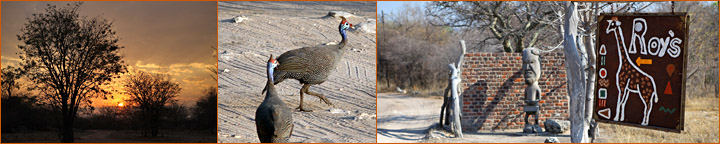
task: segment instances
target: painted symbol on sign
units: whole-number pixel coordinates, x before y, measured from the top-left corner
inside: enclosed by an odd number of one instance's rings
[[[653,77],[646,73],[637,66],[629,56],[622,29],[620,26],[621,22],[615,17],[611,20],[607,20],[608,26],[606,30],[606,34],[614,33],[618,51],[619,60],[619,64],[616,76],[616,85],[618,90],[619,90],[617,102],[616,114],[613,120],[616,121],[624,121],[625,111],[625,107],[630,93],[635,93],[639,95],[645,107],[644,110],[644,116],[641,125],[648,125],[649,118],[653,103],[657,103],[658,100],[655,83]],[[636,61],[639,64],[643,63],[647,64],[653,62],[638,58]],[[638,18],[633,22],[644,22],[644,18]],[[641,54],[646,47],[641,42],[640,50],[641,48]],[[645,27],[632,27],[635,28],[641,28],[645,31]],[[633,30],[633,32],[638,32],[641,30]],[[642,37],[641,35],[636,38]],[[631,45],[635,45],[633,42]],[[632,38],[635,39],[634,35]]]
[[[673,72],[674,72],[675,68],[673,64],[668,64],[666,68],[666,72],[667,71],[669,76],[672,76]],[[672,95],[672,88],[669,80],[668,82],[665,89],[664,94]]]
[[[610,115],[611,111],[610,108],[605,108],[607,109],[600,110],[598,111],[598,115],[601,116],[606,119],[610,119]]]
[[[607,89],[605,88],[599,88],[599,91],[598,96],[599,94],[599,99],[607,99]]]
[[[601,66],[605,66],[605,56],[600,56],[600,64]]]
[[[668,82],[665,89],[664,94],[672,95],[672,91],[671,87],[670,82]]]
[[[641,57],[638,57],[636,60],[636,62],[638,65],[639,66],[643,64],[652,64],[652,59],[641,59]]]
[[[599,78],[598,83],[601,87],[607,87],[609,84],[609,80],[607,79],[600,79]]]
[[[606,55],[607,53],[607,51],[605,45],[603,45],[605,44],[601,45],[599,52],[600,55]]]
[[[603,79],[607,77],[607,70],[605,68],[601,68],[599,72],[601,78],[603,78]]]
[[[605,108],[606,106],[606,100],[601,100],[603,99],[599,100],[598,104],[599,102],[599,108]]]
[[[673,109],[666,108],[662,106],[659,108],[659,111],[666,112],[671,114],[677,109],[675,108],[671,108]]]

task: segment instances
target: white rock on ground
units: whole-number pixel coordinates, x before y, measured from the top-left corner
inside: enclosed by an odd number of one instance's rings
[[[344,113],[346,112],[341,109],[332,108],[328,110],[330,111],[328,112],[335,114]]]
[[[570,121],[564,120],[548,119],[550,120],[548,120],[544,122],[545,130],[546,132],[553,133],[562,133],[570,129]]]
[[[377,116],[375,114],[361,113],[355,117],[354,120],[358,120],[369,119],[373,119]]]
[[[233,18],[235,24],[236,23],[240,23],[244,21],[244,20],[248,20],[249,18],[247,16],[241,15],[243,16],[237,16]]]
[[[339,18],[337,17],[342,16],[346,18],[354,17],[355,15],[352,14],[344,11],[331,11],[325,16],[332,17]]]
[[[355,28],[351,29],[351,31],[354,31],[366,33],[376,33],[376,20],[374,19],[366,19],[366,21],[355,24],[354,25]]]

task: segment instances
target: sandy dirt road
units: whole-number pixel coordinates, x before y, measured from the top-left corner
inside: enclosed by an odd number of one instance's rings
[[[427,134],[428,128],[439,120],[439,111],[442,104],[442,99],[433,98],[415,97],[400,93],[379,93],[378,96],[378,142],[387,143],[403,143],[418,142],[423,140]]]
[[[438,123],[442,98],[437,96],[431,97],[411,96],[407,94],[397,93],[378,93],[378,142],[381,143],[542,143],[547,137],[556,137],[562,142],[570,142],[569,131],[562,134],[554,134],[532,135],[526,136],[520,135],[522,129],[514,129],[490,131],[463,131],[464,138],[452,138],[451,134],[447,133],[436,133],[437,135],[433,137],[428,137],[428,131],[434,124]]]
[[[258,142],[254,118],[256,109],[265,97],[261,93],[266,81],[266,62],[270,55],[278,56],[286,51],[303,47],[314,46],[330,42],[339,42],[341,38],[338,31],[339,18],[323,17],[330,11],[344,11],[356,15],[348,18],[349,23],[356,24],[375,18],[375,2],[302,2],[298,1],[284,2],[228,2],[220,1],[219,6],[219,77],[218,132],[219,142],[250,143]],[[374,33],[354,31],[348,33],[348,47],[340,64],[325,83],[312,86],[309,90],[324,94],[334,105],[330,106],[323,103],[316,97],[306,95],[304,106],[315,112],[293,112],[294,129],[290,142],[332,142],[355,143],[374,143],[376,130],[375,68],[376,42]],[[297,80],[286,80],[276,86],[279,96],[293,109],[299,105],[299,91],[301,86]],[[241,23],[234,23],[232,18],[243,15],[249,18]]]

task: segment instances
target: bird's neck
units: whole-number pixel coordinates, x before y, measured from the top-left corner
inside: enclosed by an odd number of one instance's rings
[[[341,48],[345,46],[347,41],[347,37],[346,30],[343,30],[342,27],[339,31],[340,34],[342,38],[341,42],[339,44]]]
[[[275,93],[276,93],[274,85],[274,82],[273,71],[270,66],[268,66],[267,75],[267,81],[266,85],[267,88],[266,99],[272,97],[276,95]]]

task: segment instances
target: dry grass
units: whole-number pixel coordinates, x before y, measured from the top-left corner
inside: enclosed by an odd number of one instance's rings
[[[419,86],[408,88],[402,89],[407,91],[407,93],[411,94],[414,96],[444,96],[443,91],[444,93],[446,86],[447,88],[447,83],[432,83],[431,86],[425,87],[417,87]],[[397,92],[396,89],[399,86],[391,82],[390,86],[389,88],[387,84],[384,80],[382,81],[378,81],[377,84],[377,89],[378,93],[392,93]]]
[[[682,133],[677,133],[654,130],[625,126],[602,123],[599,124],[600,128],[600,138],[595,142],[620,143],[718,143],[719,130],[718,115],[718,98],[714,97],[700,97],[691,99],[686,102],[685,129]]]

